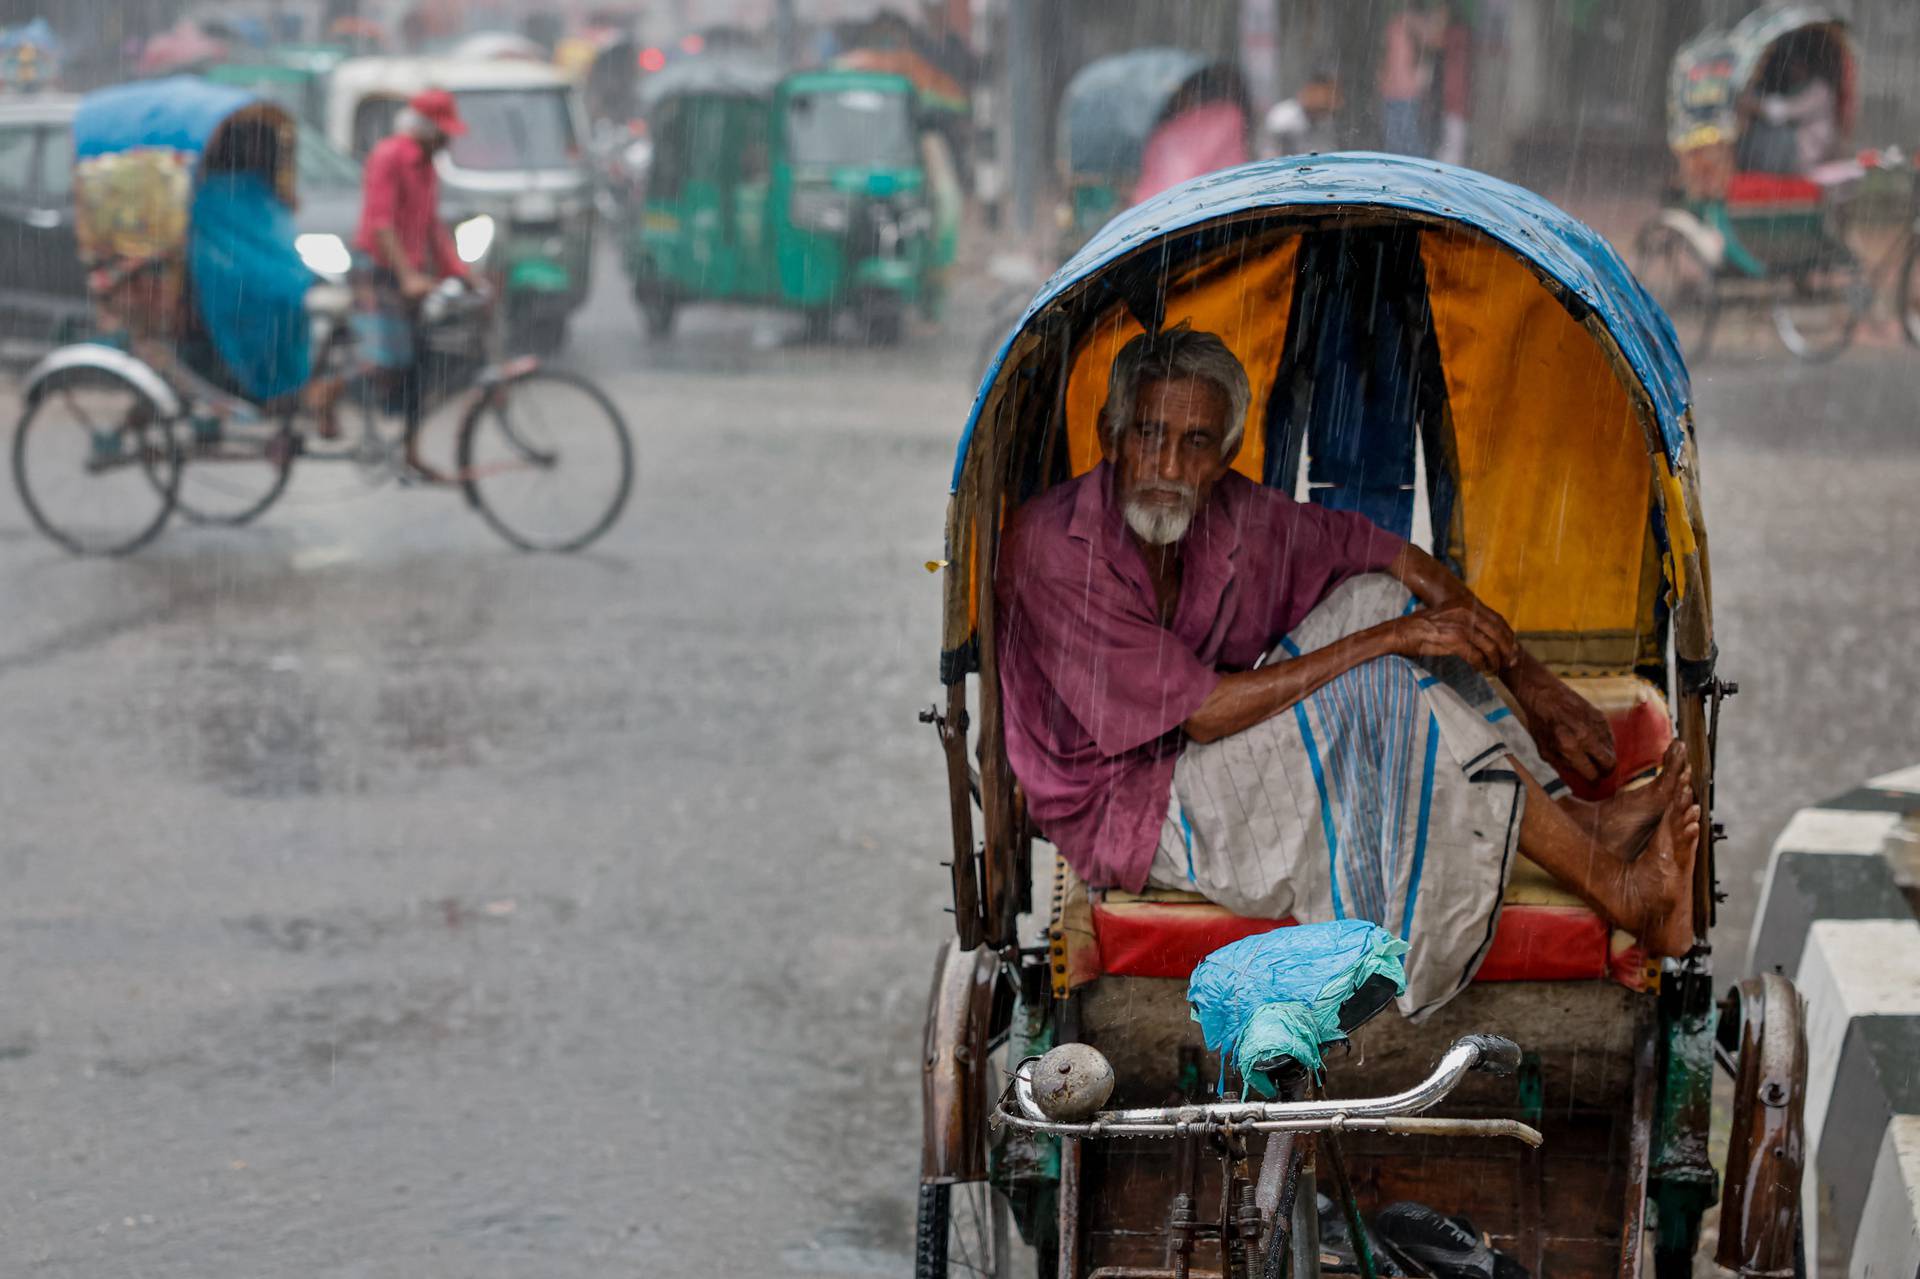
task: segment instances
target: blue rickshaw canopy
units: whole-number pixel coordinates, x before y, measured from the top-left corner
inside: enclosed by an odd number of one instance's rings
[[[1015,340],[1029,323],[1064,295],[1092,281],[1148,245],[1164,245],[1213,224],[1258,213],[1397,210],[1453,222],[1496,240],[1599,318],[1651,406],[1669,462],[1678,467],[1686,442],[1691,383],[1671,323],[1607,239],[1534,192],[1479,172],[1433,161],[1377,153],[1349,152],[1260,161],[1189,181],[1117,216],[1086,243],[1041,289],[987,366],[960,442],[951,484],[957,490],[977,421]],[[1183,254],[1176,247],[1165,257],[1174,270]]]
[[[249,90],[183,75],[121,85],[91,93],[81,101],[73,121],[75,156],[82,159],[140,148],[164,148],[195,155],[202,154],[220,125],[237,113],[265,101]]]

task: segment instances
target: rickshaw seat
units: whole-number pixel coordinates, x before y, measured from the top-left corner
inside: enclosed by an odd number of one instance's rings
[[[1823,188],[1813,180],[1799,175],[1748,171],[1734,173],[1728,182],[1726,196],[1729,206],[1735,207],[1761,205],[1816,205],[1823,199]]]
[[[1073,986],[1101,975],[1184,978],[1212,951],[1248,936],[1298,922],[1241,917],[1193,893],[1153,888],[1141,893],[1087,889],[1061,864],[1065,882],[1055,903],[1055,976]],[[1648,959],[1631,936],[1616,929],[1533,862],[1521,857],[1510,877],[1493,942],[1474,980],[1478,982],[1612,980],[1637,990],[1648,984]],[[1568,681],[1606,714],[1615,734],[1617,764],[1613,775],[1581,790],[1587,798],[1604,798],[1655,767],[1674,733],[1664,703],[1651,685],[1633,676],[1609,676]]]

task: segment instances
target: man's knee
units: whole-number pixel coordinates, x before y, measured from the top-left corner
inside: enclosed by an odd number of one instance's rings
[[[1408,588],[1396,578],[1386,573],[1367,573],[1348,579],[1327,596],[1320,607],[1338,610],[1346,633],[1362,630],[1407,614],[1417,603]]]
[[[1336,683],[1344,681],[1352,686],[1375,693],[1399,696],[1417,692],[1427,675],[1414,661],[1396,654],[1389,654],[1362,662],[1331,681]]]

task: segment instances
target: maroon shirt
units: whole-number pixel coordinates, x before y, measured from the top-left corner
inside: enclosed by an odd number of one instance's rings
[[[1232,472],[1221,479],[1184,540],[1184,574],[1171,628],[1160,625],[1146,561],[1124,522],[1110,465],[1105,463],[1020,508],[1005,535],[996,584],[999,659],[1009,760],[1038,826],[1088,884],[1139,890],[1146,880],[1167,808],[1175,760],[1185,740],[1178,727],[1199,709],[1224,672],[1249,669],[1341,581],[1391,565],[1406,543],[1358,515],[1300,503]]]
[[[431,154],[417,139],[397,133],[379,142],[368,155],[363,171],[363,207],[354,245],[392,270],[401,264],[384,262],[377,232],[389,228],[395,231],[411,267],[436,278],[468,275],[465,265],[459,258],[438,212],[438,179]]]

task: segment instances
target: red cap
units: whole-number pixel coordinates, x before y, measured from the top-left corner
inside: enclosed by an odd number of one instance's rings
[[[459,137],[468,131],[465,122],[460,118],[455,100],[452,94],[442,89],[429,89],[418,94],[409,101],[408,106],[432,123],[441,133],[449,137]]]

